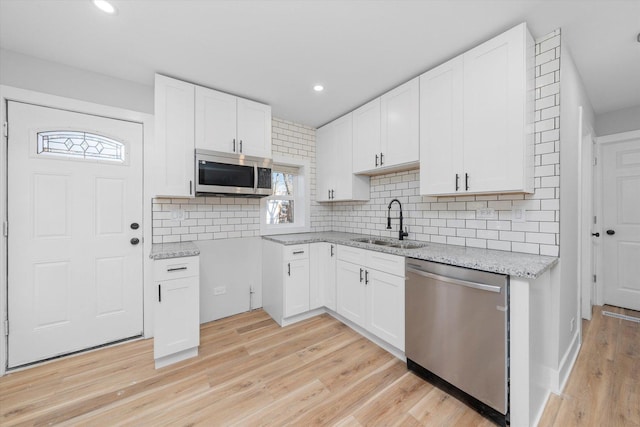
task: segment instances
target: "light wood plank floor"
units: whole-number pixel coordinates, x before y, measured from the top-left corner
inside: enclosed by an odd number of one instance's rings
[[[461,403],[407,371],[405,364],[328,315],[324,315],[281,329],[262,309],[202,325],[200,355],[196,358],[158,370],[153,369],[153,340],[142,340],[58,360],[0,378],[0,425],[132,425],[141,426],[294,425],[298,426],[317,425],[356,426],[374,425],[431,426],[488,426],[492,424]],[[624,360],[614,372],[627,371],[627,376],[616,391],[605,391],[600,383],[612,384],[618,377],[605,380],[607,373],[603,368],[596,388],[588,396],[589,409],[580,417],[576,417],[570,390],[580,390],[580,385],[573,386],[574,377],[582,363],[580,358],[564,397],[551,400],[544,415],[543,425],[626,425],[599,422],[627,418],[632,426],[638,419],[638,328],[620,326],[618,319],[601,319],[598,312],[587,329],[588,334],[607,323],[606,332],[595,334],[594,345],[609,343],[595,353],[604,357],[603,365],[618,363],[617,352],[622,351]],[[613,398],[617,398],[616,406],[622,410],[617,418],[602,415],[601,408],[609,407]],[[624,336],[617,343],[613,349],[613,336]]]
[[[540,427],[553,426],[640,426],[640,323],[601,315],[603,310],[640,318],[640,312],[608,306],[601,307],[595,306],[592,321],[583,321],[583,341],[581,351],[562,395],[551,395],[540,423]]]

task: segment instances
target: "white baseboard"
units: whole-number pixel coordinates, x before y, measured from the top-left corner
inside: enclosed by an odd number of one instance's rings
[[[576,332],[568,349],[567,350],[560,363],[556,377],[556,381],[552,385],[552,391],[557,394],[561,394],[564,388],[578,356],[581,347],[580,334]]]

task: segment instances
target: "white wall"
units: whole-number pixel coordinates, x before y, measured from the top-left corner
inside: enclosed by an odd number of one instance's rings
[[[579,147],[582,131],[579,114],[579,107],[583,109],[583,125],[593,127],[595,121],[593,109],[587,95],[580,75],[566,46],[563,45],[561,55],[561,107],[560,120],[562,124],[560,131],[560,167],[562,172],[560,176],[560,261],[554,286],[554,298],[558,303],[558,338],[557,365],[560,372],[566,371],[566,367],[561,365],[571,362],[571,357],[566,356],[572,349],[578,333],[581,320],[579,302],[579,279],[578,258],[580,251],[578,234],[580,213],[579,196],[580,151]],[[569,327],[574,318],[574,330]]]
[[[601,136],[636,130],[640,130],[640,105],[611,112],[597,115],[595,119],[595,129],[596,135]]]
[[[6,50],[0,48],[0,84],[71,98],[82,100],[104,105],[153,114],[154,105],[153,100],[153,87],[71,67]]]

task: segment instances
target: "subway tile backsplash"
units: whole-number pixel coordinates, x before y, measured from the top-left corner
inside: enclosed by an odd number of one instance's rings
[[[387,205],[391,199],[397,198],[402,202],[405,221],[411,239],[465,246],[557,256],[559,252],[560,94],[560,29],[536,40],[535,77],[535,193],[530,195],[516,194],[446,197],[419,196],[419,174],[417,170],[382,175],[371,178],[371,199],[367,202],[315,203],[315,130],[310,127],[275,118],[272,123],[272,151],[289,157],[309,159],[311,166],[311,231],[327,231],[331,230],[393,237],[397,236],[398,220],[392,220],[392,230],[386,230]],[[153,199],[153,243],[260,236],[259,200],[242,198],[198,197],[194,199]],[[479,217],[478,210],[492,208],[496,216],[487,219]],[[524,219],[511,217],[515,209],[525,209]],[[392,210],[392,217],[397,217],[397,205]]]

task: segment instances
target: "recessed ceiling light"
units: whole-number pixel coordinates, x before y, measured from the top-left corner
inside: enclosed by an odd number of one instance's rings
[[[324,89],[324,87],[323,86],[318,84],[313,87],[314,91],[319,92],[323,91]]]
[[[104,12],[109,14],[113,14],[117,13],[115,8],[112,4],[105,0],[93,0],[93,4],[98,8]]]

